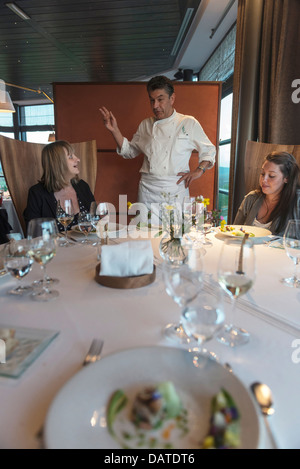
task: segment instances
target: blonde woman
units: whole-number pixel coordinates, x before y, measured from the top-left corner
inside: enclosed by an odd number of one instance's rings
[[[56,218],[57,200],[72,199],[74,210],[76,215],[72,223],[68,228],[77,224],[77,214],[81,211],[89,211],[91,202],[95,200],[88,184],[79,177],[79,159],[74,153],[72,146],[67,141],[56,141],[45,146],[42,151],[42,160],[43,174],[40,181],[29,189],[27,204],[24,214],[26,226],[31,219],[47,217]],[[62,232],[63,226],[58,223],[58,229]]]

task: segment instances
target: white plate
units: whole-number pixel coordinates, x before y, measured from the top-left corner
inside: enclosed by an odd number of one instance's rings
[[[127,229],[125,225],[114,223],[109,222],[108,227],[108,235],[110,238],[114,238],[118,237],[122,234],[126,233]],[[75,234],[80,234],[81,236],[85,236],[84,235],[81,231],[78,225],[76,225],[71,228],[71,231]],[[92,237],[97,238],[97,234],[96,231],[93,231],[89,233],[88,238]]]
[[[257,448],[259,444],[259,419],[252,397],[240,381],[231,373],[217,363],[211,360],[203,359],[203,366],[194,366],[193,361],[193,354],[181,349],[157,346],[159,347],[145,347],[125,350],[108,356],[95,363],[84,368],[65,385],[55,398],[48,413],[45,424],[45,441],[47,449],[116,449],[121,448],[108,432],[106,425],[106,408],[112,393],[118,389],[122,389],[131,396],[144,385],[155,385],[162,381],[172,381],[188,412],[190,432],[185,440],[180,440],[178,448],[197,448],[209,429],[210,407],[212,397],[223,387],[233,396],[241,415],[241,448]]]
[[[267,229],[254,226],[240,225],[224,225],[239,231],[241,230],[241,229],[246,232],[255,235],[250,238],[258,238],[270,236],[272,234],[270,230]],[[231,231],[221,231],[221,227],[218,227],[218,233],[225,236],[234,237],[242,237],[236,235]]]

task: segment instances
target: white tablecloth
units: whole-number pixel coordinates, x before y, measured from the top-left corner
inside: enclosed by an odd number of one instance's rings
[[[92,246],[85,246],[78,243],[72,248],[58,248],[57,255],[48,265],[48,274],[60,278],[60,283],[54,287],[60,291],[59,299],[46,303],[36,303],[28,297],[24,299],[15,298],[7,294],[7,289],[16,282],[9,277],[0,278],[0,322],[7,325],[59,330],[59,335],[18,380],[0,377],[0,448],[37,448],[39,444],[36,434],[43,425],[49,407],[57,392],[81,367],[83,359],[93,338],[100,337],[105,341],[103,356],[132,347],[152,345],[173,345],[163,337],[162,330],[167,323],[179,321],[180,309],[166,293],[160,267],[157,268],[157,276],[154,283],[146,287],[130,290],[113,290],[95,283],[96,249]],[[281,448],[300,448],[298,424],[300,420],[299,392],[300,386],[300,363],[293,362],[293,341],[300,338],[300,291],[282,285],[279,278],[293,271],[293,265],[283,250],[260,245],[256,247],[257,269],[257,280],[238,310],[238,321],[252,336],[248,344],[232,350],[214,340],[207,344],[225,362],[229,362],[234,372],[247,387],[254,381],[266,382],[272,388],[276,409],[275,415],[271,417]],[[216,277],[216,269],[219,252],[223,241],[210,234],[214,247],[208,248],[204,258],[206,272]],[[26,279],[28,283],[41,276],[40,268],[35,264],[33,270]],[[154,241],[154,254],[157,255],[158,239]],[[250,303],[254,303],[254,308],[249,308]],[[264,444],[269,447],[267,438]]]

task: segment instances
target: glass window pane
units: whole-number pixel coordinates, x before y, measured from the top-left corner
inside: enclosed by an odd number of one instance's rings
[[[14,133],[10,132],[12,133],[8,132],[0,132],[0,135],[14,139]]]
[[[13,113],[4,112],[0,112],[0,127],[13,127]]]
[[[221,214],[227,222],[228,211],[229,189],[229,184],[230,162],[230,152],[231,144],[230,143],[219,146],[219,206],[219,210],[221,210]]]
[[[53,132],[47,131],[36,131],[34,132],[26,132],[26,140],[27,142],[36,143],[48,144],[49,142],[48,143],[49,134]]]
[[[227,96],[221,100],[221,105],[220,126],[220,141],[230,139],[231,137],[231,129],[232,107],[232,93]]]
[[[226,180],[226,176],[229,180],[230,157],[230,153],[231,145],[229,142],[228,144],[222,145],[219,146],[219,183],[220,187],[225,188],[225,186],[222,182],[222,186],[221,184],[221,180],[224,181]],[[224,177],[220,178],[222,172],[224,175]]]
[[[54,106],[51,104],[47,105],[42,105],[24,106],[24,122],[21,122],[21,125],[54,125]]]

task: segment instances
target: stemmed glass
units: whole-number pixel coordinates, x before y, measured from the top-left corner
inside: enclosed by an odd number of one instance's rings
[[[91,231],[93,227],[92,221],[92,217],[91,213],[85,212],[80,212],[78,215],[78,225],[79,229],[85,236],[84,240],[82,242],[83,244],[87,244],[89,243],[88,238],[88,236]]]
[[[289,220],[288,224],[284,233],[283,242],[287,256],[293,261],[295,266],[294,271],[294,276],[287,278],[283,278],[282,281],[285,285],[292,287],[300,288],[300,279],[298,275],[298,269],[300,258],[300,219],[295,220]]]
[[[184,310],[182,314],[182,324],[185,331],[189,337],[197,342],[197,347],[195,347],[190,351],[198,353],[194,359],[198,363],[200,355],[212,359],[217,360],[217,356],[214,352],[210,351],[203,347],[204,342],[210,341],[221,328],[224,322],[225,315],[224,308],[223,296],[220,291],[220,287],[216,285],[211,293],[203,290],[199,293],[195,301],[189,305]]]
[[[97,202],[92,202],[90,208],[90,212],[92,219],[92,227],[96,230],[97,234],[98,240],[96,244],[97,248],[97,259],[99,260],[101,259],[101,255],[99,247],[103,244],[107,244],[108,236],[108,215],[109,213],[108,204],[104,202],[97,204]]]
[[[232,301],[232,308],[231,312],[232,320],[225,326],[217,337],[220,342],[229,346],[234,347],[248,342],[250,335],[246,330],[236,327],[233,323],[233,319],[236,307],[236,302],[239,297],[247,292],[252,286],[254,282],[256,273],[255,264],[255,256],[253,242],[245,237],[241,239],[236,238],[227,240],[223,244],[218,267],[218,281],[220,285],[230,297]]]
[[[199,228],[203,222],[204,210],[204,204],[195,197],[184,197],[183,206],[183,214],[185,226],[191,228],[187,231],[185,228],[186,238],[191,240],[195,246],[202,248],[202,254],[203,256],[206,252],[203,246],[203,242],[199,235]]]
[[[42,289],[32,294],[32,298],[37,301],[48,301],[55,298],[59,295],[58,291],[49,289],[49,286],[47,281],[46,264],[52,260],[56,252],[56,220],[49,218],[32,219],[28,224],[27,237],[30,242],[29,252],[32,259],[40,265],[43,271],[44,280],[42,284]]]
[[[7,272],[9,272],[13,277],[17,279],[20,283],[17,288],[13,289],[9,291],[10,294],[19,295],[27,294],[34,289],[30,286],[20,284],[23,278],[31,271],[32,267],[33,261],[30,256],[29,251],[29,243],[27,239],[23,239],[19,241],[12,241],[5,246],[4,253],[4,266]]]
[[[184,221],[190,226],[196,227],[195,228],[196,233],[197,231],[200,223],[203,218],[204,212],[204,206],[203,202],[202,202],[195,197],[184,197],[183,205],[183,209]]]
[[[212,227],[212,223],[209,217],[205,214],[204,213],[203,223],[201,223],[199,227],[202,232],[204,236],[203,243],[204,246],[212,246],[212,242],[205,236],[211,231]]]
[[[167,294],[183,309],[185,309],[189,303],[195,299],[201,290],[203,285],[203,268],[202,255],[200,250],[186,245],[186,258],[184,263],[175,262],[170,259],[165,259],[162,264],[163,272],[163,276]],[[181,322],[178,324],[169,324],[164,328],[164,333],[167,338],[180,343],[191,343],[191,338],[187,335]]]
[[[56,218],[58,222],[62,224],[64,228],[65,233],[65,237],[64,242],[59,245],[67,247],[72,245],[69,240],[67,234],[67,228],[74,219],[75,214],[72,201],[71,199],[65,199],[65,200],[57,202]]]

